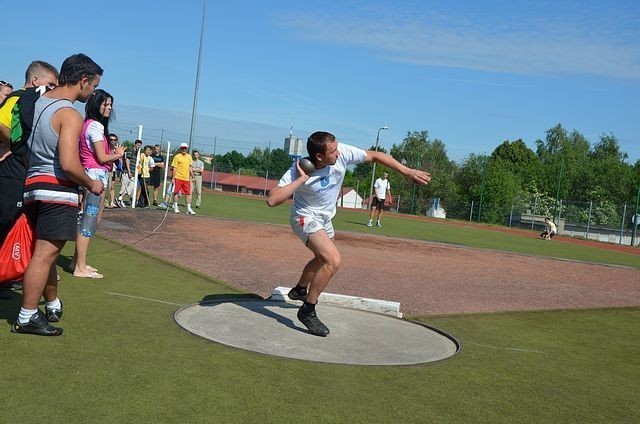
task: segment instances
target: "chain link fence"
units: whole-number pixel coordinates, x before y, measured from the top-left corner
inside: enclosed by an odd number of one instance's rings
[[[598,202],[583,202],[561,201],[557,202],[540,199],[523,199],[508,205],[497,205],[476,200],[469,202],[448,202],[438,199],[437,204],[442,213],[438,213],[432,198],[427,202],[422,201],[418,205],[411,197],[399,200],[397,207],[398,212],[435,217],[496,224],[542,232],[545,227],[544,219],[548,217],[553,219],[557,226],[559,234],[604,242],[640,246],[640,227],[635,226],[640,223],[640,212],[637,217],[632,205],[615,205],[608,201]]]

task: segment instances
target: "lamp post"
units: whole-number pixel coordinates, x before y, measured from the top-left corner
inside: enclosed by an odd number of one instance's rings
[[[374,160],[373,164],[371,180],[370,192],[369,201],[368,205],[370,210],[372,201],[373,191],[374,179],[376,166],[376,162]],[[390,127],[386,126],[381,126],[377,131],[377,133],[375,147],[376,152],[378,149],[379,139],[379,135],[381,130],[386,130]]]

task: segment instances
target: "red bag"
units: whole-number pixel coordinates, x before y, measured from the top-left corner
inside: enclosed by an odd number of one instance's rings
[[[6,282],[17,281],[21,280],[32,256],[35,246],[32,224],[22,212],[7,236],[0,250],[0,285]]]

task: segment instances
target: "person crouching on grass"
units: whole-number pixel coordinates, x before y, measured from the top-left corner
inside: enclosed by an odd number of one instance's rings
[[[540,234],[540,238],[548,240],[550,240],[555,236],[557,232],[557,228],[555,224],[550,218],[545,218],[545,230]]]
[[[297,314],[298,319],[305,325],[311,334],[325,337],[331,332],[318,318],[315,309],[320,295],[340,266],[341,258],[334,241],[334,231],[331,219],[335,216],[337,201],[348,165],[377,162],[402,174],[410,181],[419,184],[427,184],[431,179],[430,174],[424,171],[408,168],[389,155],[376,151],[366,151],[359,148],[338,142],[333,134],[319,131],[312,134],[307,141],[308,155],[315,166],[315,170],[307,175],[296,161],[280,180],[277,187],[271,190],[266,204],[271,207],[278,206],[295,194],[290,216],[290,223],[294,232],[314,255],[304,268],[297,284],[288,294],[289,299],[304,301]]]

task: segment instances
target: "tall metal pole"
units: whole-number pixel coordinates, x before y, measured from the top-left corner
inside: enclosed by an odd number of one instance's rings
[[[134,148],[134,154],[136,155],[135,162],[134,178],[133,193],[133,198],[131,202],[131,208],[136,208],[137,188],[138,177],[139,173],[138,170],[140,159],[140,154],[142,150],[142,145],[140,149],[136,152]],[[142,136],[143,128],[142,124],[138,124],[138,136],[137,140],[142,140]]]
[[[371,208],[371,204],[372,200],[373,192],[374,179],[376,166],[376,162],[373,162],[373,165],[371,179],[370,193],[368,207],[369,205],[369,209]],[[376,141],[375,146],[375,151],[379,150],[378,149],[379,139],[379,135],[381,130],[385,130],[389,128],[388,126],[381,126],[377,131]]]
[[[202,50],[204,29],[206,9],[206,0],[203,0],[203,9],[201,25],[201,31],[200,35],[198,55],[196,76],[195,83],[193,103],[192,111],[191,124],[188,143],[190,152],[194,136],[197,111],[198,95],[200,75],[201,61]]]
[[[640,198],[640,185],[639,183],[638,189],[635,207],[634,215],[634,219],[632,220],[633,226],[632,236],[631,241],[631,246],[634,246],[637,233],[637,228],[639,223],[638,220],[639,216],[638,215],[638,209]]]

